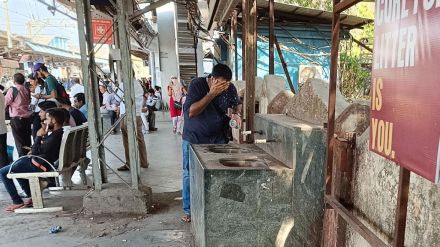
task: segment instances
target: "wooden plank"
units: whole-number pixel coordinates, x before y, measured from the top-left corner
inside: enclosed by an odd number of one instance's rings
[[[372,246],[377,247],[384,247],[389,246],[379,238],[367,227],[359,220],[351,214],[351,212],[347,209],[333,197],[330,195],[325,195],[325,200],[337,213],[340,216],[358,233]]]
[[[337,239],[336,241],[337,232],[335,227],[324,227],[322,233],[322,238],[321,247],[339,247],[336,245]],[[325,209],[323,223],[324,221],[326,226],[336,226],[337,222],[338,216],[337,212],[333,209],[329,207]]]
[[[406,223],[407,213],[407,209],[409,192],[410,176],[410,171],[405,168],[401,166],[400,168],[399,177],[398,191],[397,204],[395,219],[395,225],[394,234],[393,247],[404,247],[405,235]]]
[[[343,206],[351,208],[353,204],[352,191],[352,179],[354,159],[355,155],[356,137],[355,133],[340,133],[336,139],[335,137],[335,145],[334,166],[332,178],[333,179],[332,190],[332,196],[338,200]],[[334,224],[332,225],[326,224],[330,228],[334,228],[330,231],[335,231],[335,246],[340,247],[344,247],[346,234],[347,224],[341,217],[336,216],[334,219]]]
[[[341,2],[337,1],[339,2],[335,5],[333,5],[333,12],[336,13],[340,14],[340,13],[357,4],[358,3],[364,1],[362,0],[345,0]]]
[[[18,178],[29,179],[34,177],[41,178],[53,177],[57,177],[61,174],[58,172],[41,172],[37,173],[10,173],[6,176],[11,179],[14,178]]]
[[[275,23],[274,10],[274,0],[269,0],[269,74],[273,75],[274,73],[274,39],[275,33],[274,35],[275,30],[274,21]]]
[[[250,0],[246,6],[248,8],[243,10],[246,12],[246,40],[246,89],[245,96],[246,130],[254,130],[255,103],[255,91],[256,69],[257,64],[256,63],[256,56],[257,48],[256,50],[257,40],[257,13],[256,0]],[[247,142],[253,142],[254,136],[250,134],[247,138]]]
[[[274,34],[274,40],[278,53],[280,60],[281,64],[282,62],[283,69],[285,73],[287,81],[291,91],[294,93],[295,93],[295,91],[292,80],[291,79],[290,75],[288,71],[287,64],[286,64],[283,56],[282,51],[279,44],[276,36]]]
[[[38,213],[47,213],[63,211],[63,207],[50,207],[46,208],[38,208],[40,209],[32,208],[27,208],[17,209],[13,212],[20,214]]]

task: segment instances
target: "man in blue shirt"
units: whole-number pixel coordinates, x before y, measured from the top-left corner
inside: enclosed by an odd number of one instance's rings
[[[213,67],[211,75],[207,77],[196,78],[190,83],[188,93],[183,107],[184,115],[184,122],[182,148],[183,152],[183,188],[182,192],[183,202],[183,210],[185,215],[181,219],[182,222],[191,222],[190,209],[190,191],[189,168],[189,148],[190,144],[225,144],[229,142],[227,134],[229,127],[229,123],[228,108],[231,108],[237,112],[241,110],[241,103],[236,89],[234,85],[230,83],[232,76],[232,70],[226,65],[222,64],[218,64]]]
[[[87,120],[88,114],[88,112],[85,98],[85,94],[83,93],[78,93],[74,95],[74,102],[73,104],[75,108],[79,109],[79,111],[83,113],[84,116]]]

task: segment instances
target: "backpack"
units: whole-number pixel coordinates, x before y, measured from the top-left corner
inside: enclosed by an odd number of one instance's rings
[[[58,97],[64,98],[66,99],[70,99],[70,97],[68,93],[66,91],[63,85],[59,84],[61,83],[56,83],[57,98]]]
[[[55,79],[56,81],[56,87],[57,97],[59,97],[63,98],[68,99],[70,100],[70,96],[69,95],[66,91],[64,87],[59,81]],[[45,89],[48,90],[48,86],[46,81],[44,84]]]

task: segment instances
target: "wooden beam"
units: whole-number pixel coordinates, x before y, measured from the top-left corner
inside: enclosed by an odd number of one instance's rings
[[[122,1],[118,1],[118,13],[119,17],[118,22],[118,32],[121,55],[122,73],[122,80],[124,87],[124,94],[126,114],[125,118],[126,122],[128,139],[129,158],[131,177],[131,181],[132,189],[139,190],[139,169],[140,169],[138,148],[137,144],[136,111],[134,89],[133,80],[132,67],[130,53],[129,31],[127,25],[128,25],[127,16],[127,4]]]
[[[93,48],[93,39],[91,25],[90,0],[79,0],[75,2],[76,6],[78,29],[78,33],[80,48],[82,73],[83,77],[83,82],[88,110],[89,127],[89,138],[91,149],[91,155],[93,171],[93,181],[95,190],[102,190],[102,182],[106,182],[105,168],[100,163],[100,158],[105,159],[104,152],[99,145],[102,135],[102,122],[100,114],[99,96],[97,79],[92,71],[91,66],[95,66],[94,59],[94,53],[90,53]]]
[[[246,72],[245,76],[246,80],[245,104],[246,114],[246,130],[254,130],[255,103],[255,83],[256,77],[257,41],[257,13],[256,0],[249,0],[243,12],[247,13],[246,14],[245,22],[246,32]],[[252,143],[254,138],[253,135],[249,135],[247,141]]]
[[[403,167],[400,167],[399,178],[398,190],[397,205],[395,219],[395,225],[394,234],[393,247],[404,247],[405,235],[406,223],[407,213],[408,197],[409,193],[410,175],[410,171]]]
[[[274,74],[274,38],[275,26],[274,7],[274,0],[269,0],[269,74]]]
[[[367,46],[358,40],[353,37],[352,36],[352,40],[357,44],[368,51],[372,53],[373,51],[373,49]]]
[[[336,12],[333,13],[332,36],[331,47],[330,70],[329,93],[328,110],[327,139],[326,168],[326,194],[331,194],[332,179],[333,159],[333,147],[334,143],[333,140],[334,136],[335,116],[336,92],[338,61],[339,40],[340,28],[340,14]],[[334,6],[340,1],[334,0]]]
[[[284,72],[285,72],[286,78],[288,82],[291,92],[295,93],[295,91],[292,80],[291,81],[290,75],[288,71],[287,65],[285,61],[283,56],[282,51],[279,44],[276,36],[274,34],[274,40],[278,53],[280,60],[280,61],[282,64]]]
[[[372,246],[377,247],[386,247],[389,246],[379,238],[367,227],[358,219],[347,209],[339,202],[335,198],[330,195],[325,195],[325,199],[326,203],[332,207],[337,213],[340,216],[358,233]]]
[[[333,6],[333,12],[336,13],[340,14],[340,13],[357,4],[358,3],[364,1],[362,0],[346,0],[339,2]]]

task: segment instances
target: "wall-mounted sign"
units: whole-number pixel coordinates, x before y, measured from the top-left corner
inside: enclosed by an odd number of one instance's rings
[[[93,19],[92,22],[93,39],[94,43],[109,44],[113,44],[113,37],[112,32],[113,34],[112,24],[112,20],[104,19]]]
[[[371,150],[424,177],[433,182],[439,183],[440,156],[440,23],[440,0],[403,0],[399,1],[385,0],[376,0],[374,53],[372,81],[370,140],[370,150]]]

